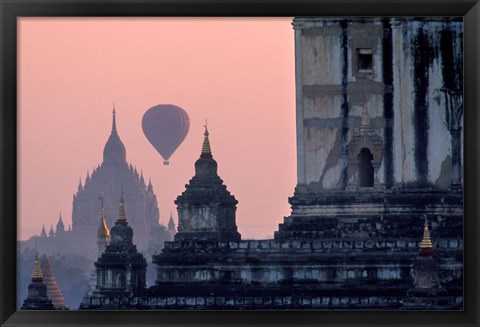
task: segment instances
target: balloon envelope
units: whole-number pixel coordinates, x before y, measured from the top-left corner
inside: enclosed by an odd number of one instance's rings
[[[157,105],[147,110],[144,114],[142,120],[142,127],[144,134],[149,141],[164,159],[164,164],[168,165],[170,157],[184,140],[188,133],[190,125],[189,116],[183,109],[177,106],[169,104]]]

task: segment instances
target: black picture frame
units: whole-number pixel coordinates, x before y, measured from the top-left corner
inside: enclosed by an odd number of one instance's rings
[[[480,184],[478,170],[480,152],[479,145],[479,127],[480,43],[480,5],[478,0],[393,0],[326,0],[277,1],[193,0],[114,0],[110,1],[66,0],[0,0],[1,42],[0,48],[1,70],[0,97],[1,101],[0,136],[1,151],[0,170],[1,189],[0,204],[1,217],[0,224],[0,320],[1,326],[201,326],[265,325],[278,326],[441,326],[480,326],[480,302],[479,266],[480,256],[478,194]],[[387,311],[181,311],[143,311],[139,312],[125,311],[56,311],[48,312],[16,311],[16,276],[17,158],[17,113],[17,18],[29,16],[140,16],[332,16],[464,16],[464,126],[465,208],[464,241],[464,310],[435,312]]]

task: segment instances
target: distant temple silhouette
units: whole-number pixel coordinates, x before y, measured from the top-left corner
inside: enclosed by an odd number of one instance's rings
[[[96,240],[98,224],[98,217],[101,209],[105,217],[105,226],[112,226],[115,221],[117,201],[123,189],[124,198],[130,203],[126,210],[130,224],[135,230],[135,242],[141,251],[147,251],[152,248],[150,242],[154,236],[153,242],[158,245],[158,238],[169,240],[173,236],[171,231],[176,228],[172,218],[168,221],[170,232],[159,224],[159,212],[157,200],[150,180],[146,183],[142,172],[138,173],[137,169],[126,162],[126,149],[118,133],[116,123],[116,112],[114,107],[112,121],[111,133],[104,147],[102,164],[93,169],[92,174],[88,170],[84,183],[80,180],[77,190],[73,196],[72,215],[72,226],[66,231],[61,214],[58,219],[55,231],[51,225],[48,236],[43,226],[38,240],[40,248],[45,252],[56,253],[75,253],[79,251],[77,244],[81,241],[81,254],[86,256],[93,261],[98,253]]]

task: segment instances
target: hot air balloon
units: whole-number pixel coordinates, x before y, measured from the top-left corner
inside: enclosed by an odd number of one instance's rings
[[[169,104],[164,104],[160,105],[157,105],[147,110],[144,114],[142,120],[142,127],[144,134],[149,141],[164,159],[164,165],[168,165],[171,156],[183,141],[187,135],[190,127],[190,122],[188,114],[181,108],[177,106]]]

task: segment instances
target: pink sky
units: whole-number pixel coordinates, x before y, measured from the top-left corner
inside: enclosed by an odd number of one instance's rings
[[[201,151],[204,121],[207,117],[213,156],[219,164],[218,172],[229,190],[237,199],[237,225],[243,238],[264,238],[273,234],[290,210],[287,198],[292,195],[296,183],[295,132],[294,39],[291,18],[63,18],[22,18],[18,20],[19,85],[18,131],[19,193],[18,212],[19,238],[24,239],[39,233],[43,224],[49,229],[51,224],[55,226],[60,211],[66,226],[71,223],[72,199],[80,177],[84,182],[87,172],[102,162],[104,146],[110,133],[113,101],[116,106],[118,131],[127,151],[127,161],[142,170],[145,178],[151,177],[160,210],[160,222],[165,224],[172,210],[176,221],[176,208],[173,202],[194,174],[194,163]],[[189,135],[170,159],[170,166],[163,166],[163,160],[143,135],[141,121],[144,111],[157,104],[176,104],[189,113],[191,125]]]

